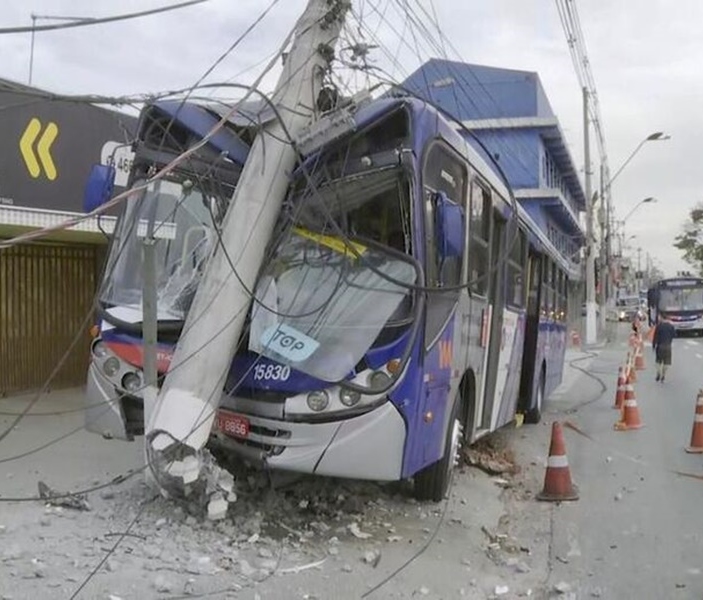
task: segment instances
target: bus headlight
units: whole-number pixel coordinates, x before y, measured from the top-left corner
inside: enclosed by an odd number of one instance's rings
[[[101,341],[97,341],[93,346],[92,351],[95,357],[102,358],[106,357],[110,353],[105,343]]]
[[[141,385],[141,379],[137,373],[132,372],[128,372],[123,376],[122,381],[122,388],[131,393],[136,393],[140,389]]]
[[[120,365],[119,361],[116,357],[112,356],[106,359],[102,366],[103,372],[109,377],[113,377],[120,369]]]
[[[326,409],[329,403],[329,397],[326,391],[323,390],[319,391],[315,391],[308,394],[307,399],[307,404],[310,409],[316,412],[320,412]]]
[[[368,381],[368,385],[371,390],[381,390],[389,386],[392,380],[389,375],[382,371],[375,371],[369,375]]]
[[[360,401],[361,395],[358,391],[341,388],[339,392],[339,398],[342,404],[347,407],[353,407]]]

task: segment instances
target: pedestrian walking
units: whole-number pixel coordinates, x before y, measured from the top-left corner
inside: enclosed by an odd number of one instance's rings
[[[656,327],[652,343],[653,348],[655,351],[657,372],[656,377],[656,381],[664,382],[667,370],[672,362],[672,347],[673,341],[676,336],[676,329],[667,317],[660,317],[659,322]]]

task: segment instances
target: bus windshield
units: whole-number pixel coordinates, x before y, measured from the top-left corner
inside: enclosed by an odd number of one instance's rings
[[[414,263],[405,253],[384,251],[382,246],[363,242],[364,237],[401,251],[409,247],[407,197],[397,172],[375,173],[336,182],[315,188],[314,199],[306,192],[294,196],[291,204],[297,223],[278,243],[258,283],[250,330],[250,349],[324,381],[333,382],[341,381],[351,374],[366,352],[376,343],[392,341],[412,322],[412,295],[409,288],[417,279]],[[380,333],[391,330],[391,335],[382,337]]]
[[[703,287],[682,287],[678,288],[661,289],[659,296],[659,309],[663,311],[703,311]]]
[[[140,323],[142,319],[143,277],[142,254],[144,238],[152,237],[155,241],[158,320],[173,321],[184,321],[215,238],[213,216],[217,212],[212,200],[188,180],[182,182],[158,180],[149,184],[147,188],[131,194],[116,229],[114,242],[111,249],[100,299],[108,320],[110,316],[131,323]]]

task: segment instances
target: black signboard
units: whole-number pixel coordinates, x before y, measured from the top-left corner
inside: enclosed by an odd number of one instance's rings
[[[118,170],[116,185],[125,185],[131,150],[127,144],[132,140],[137,121],[135,117],[86,103],[46,100],[31,94],[31,90],[27,88],[28,93],[5,91],[9,87],[0,80],[0,204],[57,211],[82,212],[84,186],[92,165],[114,159]]]

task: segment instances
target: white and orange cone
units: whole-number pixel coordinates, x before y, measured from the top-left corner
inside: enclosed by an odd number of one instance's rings
[[[539,500],[555,502],[577,500],[579,496],[577,487],[572,483],[561,424],[555,421],[552,427],[552,435],[543,490],[535,497]]]
[[[635,351],[635,370],[645,370],[645,365],[643,347],[643,341],[641,336],[638,336],[638,342]]]
[[[620,421],[614,425],[615,430],[620,431],[624,431],[643,427],[636,399],[633,385],[629,381],[625,391],[625,396],[622,407]],[[630,373],[634,373],[633,369]]]
[[[699,390],[697,397],[690,445],[685,448],[685,451],[689,453],[703,453],[703,390]]]
[[[620,367],[618,372],[617,387],[615,398],[615,402],[613,408],[620,410],[622,406],[623,402],[625,398],[625,394],[627,383],[625,372],[625,367]]]

